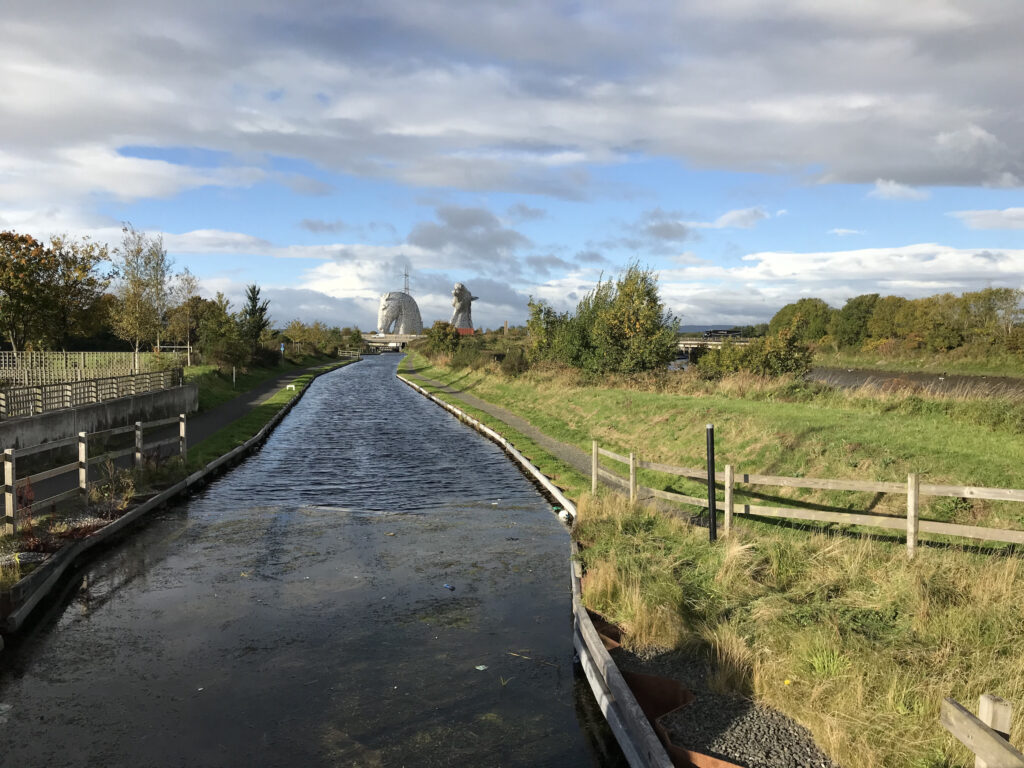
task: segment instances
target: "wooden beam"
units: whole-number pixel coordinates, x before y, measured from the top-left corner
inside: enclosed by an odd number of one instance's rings
[[[1013,747],[997,733],[954,700],[945,697],[941,706],[940,719],[942,726],[976,755],[985,761],[987,768],[1024,768],[1024,755]]]

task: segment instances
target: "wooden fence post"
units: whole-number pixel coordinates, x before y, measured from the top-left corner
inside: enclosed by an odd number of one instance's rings
[[[63,405],[66,409],[72,407],[72,387],[70,383],[65,383],[63,386]]]
[[[0,418],[7,418],[7,397],[6,392],[0,392]]]
[[[135,437],[135,443],[134,462],[136,468],[141,468],[143,463],[143,426],[141,421],[135,423],[135,429],[134,433]]]
[[[723,532],[725,536],[729,535],[731,531],[734,504],[733,499],[734,473],[734,467],[728,463],[725,467],[724,496],[724,521]]]
[[[29,415],[37,415],[43,413],[43,390],[41,386],[35,386],[33,389],[33,402],[32,413]]]
[[[83,431],[78,433],[78,473],[79,493],[82,501],[87,504],[88,500],[88,433]]]
[[[1012,708],[1009,702],[992,694],[984,694],[979,697],[978,719],[1009,742],[1009,733],[1011,728]],[[989,768],[987,762],[980,757],[975,758],[975,768]]]
[[[598,444],[596,440],[592,440],[592,449],[591,466],[592,476],[591,491],[592,495],[596,495],[598,486],[598,475],[599,463]]]
[[[16,469],[14,449],[5,449],[4,454],[4,522],[3,531],[5,535],[15,535],[17,528],[17,499],[15,486],[16,482]]]
[[[910,472],[907,483],[907,526],[906,543],[908,559],[913,559],[916,549],[919,527],[919,503],[920,493],[919,474]]]
[[[629,499],[630,503],[635,503],[637,496],[636,460],[635,453],[631,451],[629,455]]]
[[[184,413],[179,414],[179,453],[183,461],[187,461],[187,435],[186,414]]]

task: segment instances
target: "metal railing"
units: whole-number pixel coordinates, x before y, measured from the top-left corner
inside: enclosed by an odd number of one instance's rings
[[[180,386],[183,381],[183,368],[168,370],[45,385],[0,390],[0,419],[38,415],[50,411],[92,404],[123,397]]]

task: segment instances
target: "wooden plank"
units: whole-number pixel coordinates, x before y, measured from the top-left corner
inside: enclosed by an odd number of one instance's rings
[[[1024,531],[963,525],[924,520],[920,520],[917,527],[920,532],[934,533],[999,542],[1024,544]]]
[[[1024,755],[957,702],[946,697],[941,705],[940,718],[941,725],[976,755],[983,760],[989,768],[1024,768]]]
[[[604,469],[599,469],[599,476],[615,485],[628,488],[628,480]]]
[[[55,504],[70,498],[78,498],[80,493],[79,487],[74,488],[69,490],[41,500],[35,500],[32,506],[38,510],[46,505]]]
[[[693,497],[677,493],[659,490],[641,486],[638,490],[660,499],[706,508],[708,507],[708,498]]]
[[[89,458],[88,462],[90,465],[102,462],[108,459],[113,460],[125,456],[134,454],[135,448],[136,447],[132,446],[121,450],[109,452],[99,456]]]
[[[991,694],[984,694],[979,698],[978,719],[1005,740],[1009,741],[1012,724],[1012,706],[1005,700]],[[976,757],[975,768],[989,768],[987,762],[980,757]]]
[[[142,425],[145,429],[171,425],[177,425],[181,417],[177,415],[175,416],[154,421],[146,422]]]
[[[861,491],[906,494],[906,484],[897,482],[863,481],[832,479],[800,478],[767,475],[747,474],[736,475],[735,481],[747,484],[816,489]],[[921,486],[922,494],[926,486]]]
[[[22,479],[32,483],[35,483],[55,477],[78,469],[78,462],[77,461],[41,472],[40,472]]]
[[[573,600],[576,624],[591,658],[611,697],[622,715],[631,738],[632,745],[639,754],[643,765],[655,768],[672,768],[672,764],[665,750],[618,669],[610,657],[580,600]]]
[[[1024,501],[1024,490],[992,488],[983,487],[922,484],[920,490],[921,495],[985,499],[991,500]]]
[[[52,449],[77,444],[78,437],[71,437],[36,445],[15,449],[14,453],[16,457],[20,457],[34,454]]]
[[[604,456],[618,461],[624,463],[628,463],[630,459],[626,456],[612,452],[612,451],[599,447],[598,450],[600,454]]]
[[[892,529],[905,530],[906,521],[904,517],[887,516],[862,513],[835,512],[797,508],[775,507],[765,507],[749,505],[737,505],[737,509],[743,513],[775,518],[788,518],[820,522],[831,522],[849,525],[862,525]]]
[[[637,464],[640,468],[652,470],[668,474],[701,480],[706,483],[707,479],[707,470],[677,467],[672,465],[668,465],[655,462],[643,461],[638,461]],[[724,481],[724,472],[722,473],[716,473],[716,481]]]
[[[172,445],[178,446],[179,442],[179,436],[174,436],[174,437],[152,442],[148,442],[144,445],[147,450],[152,448],[165,446],[166,445]]]

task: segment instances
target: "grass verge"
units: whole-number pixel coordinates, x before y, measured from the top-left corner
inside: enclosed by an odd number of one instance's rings
[[[890,356],[854,351],[835,352],[822,350],[814,355],[814,365],[835,368],[852,368],[907,372],[944,373],[957,375],[1000,376],[1024,378],[1024,360],[1020,356],[1007,353],[993,353],[982,356],[959,356],[956,351],[948,353]]]
[[[203,365],[187,367],[184,372],[185,381],[199,385],[199,412],[203,412],[231,400],[249,390],[276,376],[326,362],[332,359],[322,356],[306,356],[298,358],[287,358],[279,365],[271,368],[251,367],[237,371],[233,384],[231,372],[222,372],[214,365]]]

